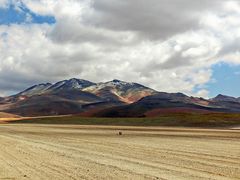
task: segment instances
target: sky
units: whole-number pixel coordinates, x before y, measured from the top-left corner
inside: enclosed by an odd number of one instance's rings
[[[209,98],[221,94],[239,97],[240,93],[240,2],[236,0],[130,0],[6,0],[0,0],[0,96],[6,96],[15,93],[35,84],[46,82],[54,82],[75,77],[96,82],[108,81],[114,79],[119,79],[124,81],[140,83],[160,91],[171,92],[181,92],[194,96]]]

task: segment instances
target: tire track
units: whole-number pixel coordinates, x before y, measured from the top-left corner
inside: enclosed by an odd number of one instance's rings
[[[104,163],[105,159],[111,159],[111,162],[115,168],[118,161],[122,161],[125,163],[133,165],[131,166],[136,166],[143,169],[143,167],[148,168],[147,172],[151,169],[156,169],[154,170],[156,171],[151,173],[155,173],[156,176],[160,174],[156,173],[159,169],[164,170],[173,174],[179,174],[177,175],[186,174],[189,176],[197,178],[197,177],[202,178],[208,178],[212,175],[213,175],[218,179],[225,179],[222,174],[214,174],[210,172],[201,170],[199,170],[187,167],[182,168],[181,166],[172,165],[168,163],[165,163],[161,162],[161,164],[153,162],[149,162],[134,158],[123,157],[118,155],[112,156],[108,154],[104,153],[105,154],[94,151],[90,151],[82,148],[67,147],[63,145],[59,145],[35,140],[34,143],[36,143],[39,147],[37,148],[41,148],[44,150],[48,151],[50,146],[55,153],[60,149],[63,151],[63,149],[69,151],[73,152],[76,151],[76,156],[78,156],[79,158],[78,152],[84,153],[84,156],[81,158],[86,157],[96,156],[95,157],[94,159],[101,159]],[[27,143],[31,141],[31,139],[25,138],[21,138],[21,140],[24,140],[26,144]],[[94,162],[93,158],[85,158],[85,160],[93,160]],[[18,137],[12,136],[8,136],[15,139]],[[115,161],[115,163],[112,162]]]
[[[5,125],[0,127],[0,144],[4,147],[0,147],[0,174],[0,178],[33,179],[134,179],[215,179],[219,180],[232,179],[240,179],[239,158],[240,160],[240,145],[236,140],[240,133],[228,131],[225,135],[217,136],[222,132],[208,130],[204,136],[200,134],[206,132],[197,130],[198,136],[191,137],[191,133],[195,134],[195,131],[186,129],[184,132],[186,136],[176,130],[160,132],[156,131],[126,131],[122,137],[112,134],[117,131],[102,129],[81,129],[74,129],[73,126],[56,126],[52,127],[33,125],[29,126],[23,125]],[[181,137],[176,137],[179,132]],[[212,134],[209,138],[207,134]],[[1,173],[1,169],[6,172]],[[22,177],[27,173],[27,177]]]

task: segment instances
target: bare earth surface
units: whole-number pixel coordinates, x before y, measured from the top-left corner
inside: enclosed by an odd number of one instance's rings
[[[50,125],[2,124],[0,127],[0,179],[97,179],[198,179],[240,179],[240,130],[211,130],[183,128],[145,128],[102,126],[59,125]],[[117,135],[121,131],[123,135]]]

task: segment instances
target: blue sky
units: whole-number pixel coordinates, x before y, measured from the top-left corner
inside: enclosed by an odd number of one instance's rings
[[[7,8],[0,8],[0,24],[10,25],[12,24],[31,23],[35,23],[40,24],[45,23],[52,24],[56,21],[54,17],[50,16],[44,16],[38,15],[34,13],[30,10],[23,4],[20,5],[22,6],[17,6],[17,7],[12,4]]]
[[[239,57],[240,37],[240,1],[229,0],[207,0],[196,1],[190,0],[178,0],[164,1],[160,4],[153,0],[120,0],[110,0],[106,1],[94,0],[86,0],[82,1],[76,0],[0,0],[0,96],[5,96],[39,83],[52,82],[75,77],[97,82],[107,81],[115,79],[131,82],[136,82],[160,91],[171,92],[182,92],[191,96],[213,97],[219,94],[223,94],[240,97],[240,61]],[[2,2],[7,2],[9,6],[3,6]]]
[[[213,73],[212,78],[214,79],[213,80],[206,84],[206,88],[210,91],[210,97],[213,97],[217,95],[218,94],[222,94],[229,95],[233,96],[238,97],[240,96],[240,65],[231,65],[223,63],[219,63],[219,64],[214,65],[212,69]]]
[[[207,83],[199,86],[196,86],[194,91],[196,92],[201,89],[203,88],[209,91],[209,97],[214,97],[218,95],[219,94],[227,95],[236,97],[240,97],[240,65],[236,65],[224,63],[219,63],[214,65],[213,65],[211,69],[212,73],[211,80]]]

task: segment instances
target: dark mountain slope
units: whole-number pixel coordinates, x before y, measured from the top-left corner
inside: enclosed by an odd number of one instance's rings
[[[162,109],[167,108],[165,109],[173,108],[171,109],[178,108],[183,108],[187,109],[207,111],[216,112],[223,111],[221,112],[228,111],[222,107],[218,107],[209,105],[209,101],[204,99],[200,98],[189,97],[181,93],[159,93],[157,94],[145,97],[136,102],[129,105],[111,108],[104,110],[95,114],[96,116],[105,117],[142,117],[146,116],[147,112],[152,111],[152,110],[161,108]]]
[[[240,104],[240,102],[239,98],[237,98],[233,97],[220,94],[215,97],[211,99],[211,101],[216,102],[239,102]]]
[[[137,83],[132,83],[116,80],[97,84],[89,81],[73,78],[73,79],[61,81],[54,84],[44,83],[33,86],[15,95],[3,98],[0,98],[0,110],[6,112],[13,113],[24,116],[35,116],[65,114],[84,114],[88,116],[121,117],[142,117],[150,115],[156,116],[160,113],[164,113],[164,111],[173,112],[190,111],[198,113],[201,112],[240,112],[240,98],[236,98],[223,95],[219,95],[212,99],[207,100],[202,98],[190,97],[181,93],[172,93],[158,92],[152,89]]]
[[[240,98],[237,98],[229,96],[219,94],[219,95],[212,99],[211,98],[210,105],[212,106],[221,107],[225,109],[227,109],[228,112],[240,112]]]
[[[80,113],[88,109],[101,106],[108,107],[116,106],[120,104],[120,102],[110,102],[93,94],[86,92],[80,90],[74,89],[72,90],[59,90],[43,94],[31,96],[25,96],[13,103],[10,107],[6,112],[17,114],[23,116],[34,116],[53,115],[76,114]]]
[[[11,106],[7,111],[8,112],[16,114],[23,116],[38,116],[51,115],[72,114],[77,113],[82,110],[81,109],[81,105],[80,104],[73,101],[69,101],[65,99],[56,96],[50,95],[43,95],[45,96],[40,95],[36,95],[28,98],[24,100],[18,102]]]
[[[104,101],[104,99],[91,93],[82,91],[77,89],[74,89],[70,90],[60,90],[48,93],[48,95],[52,95],[60,97],[65,99],[72,100],[84,103],[88,103],[99,102]]]

